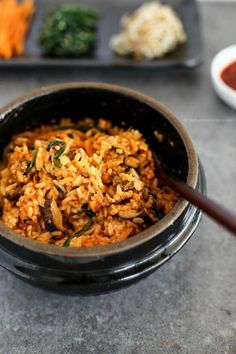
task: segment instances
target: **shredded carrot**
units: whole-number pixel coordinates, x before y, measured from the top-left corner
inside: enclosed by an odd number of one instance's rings
[[[16,0],[0,0],[0,58],[8,59],[14,56],[21,56],[24,52],[25,42],[25,38],[30,25],[35,8],[34,0],[23,0],[20,3]]]

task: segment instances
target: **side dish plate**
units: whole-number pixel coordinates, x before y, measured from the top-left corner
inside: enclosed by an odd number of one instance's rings
[[[0,59],[0,67],[47,67],[51,66],[58,67],[124,67],[149,68],[153,68],[177,66],[194,67],[201,62],[201,45],[200,22],[198,10],[198,6],[195,0],[172,0],[162,1],[163,3],[171,5],[177,13],[183,23],[188,38],[187,43],[178,48],[170,54],[161,59],[150,61],[137,62],[132,59],[123,57],[116,56],[109,47],[109,41],[112,35],[119,31],[119,23],[121,16],[125,13],[132,11],[145,1],[129,1],[129,3],[122,0],[116,3],[106,0],[102,1],[90,0],[83,2],[98,11],[99,16],[98,29],[98,37],[97,46],[93,56],[85,58],[55,58],[43,57],[38,42],[38,38],[43,19],[47,11],[66,0],[38,0],[36,3],[37,8],[26,43],[25,56],[6,60]]]

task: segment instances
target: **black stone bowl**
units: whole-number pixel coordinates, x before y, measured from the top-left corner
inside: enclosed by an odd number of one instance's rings
[[[148,275],[172,257],[187,241],[191,236],[199,223],[201,214],[199,210],[180,198],[173,209],[160,221],[143,232],[129,239],[116,244],[104,246],[78,249],[58,247],[41,243],[17,234],[0,222],[0,265],[22,279],[35,285],[66,294],[80,294],[85,295],[103,293],[121,288],[129,285]],[[58,121],[63,117],[70,117],[75,120],[91,117],[96,118],[103,117],[111,120],[114,124],[137,128],[141,131],[152,149],[173,175],[183,180],[201,192],[205,192],[205,179],[203,170],[199,162],[190,136],[177,118],[160,105],[157,101],[132,90],[112,85],[96,83],[74,83],[46,87],[34,92],[11,103],[0,111],[0,142],[2,147],[7,143],[13,134],[33,128],[42,124]],[[160,144],[154,134],[155,129],[164,134],[164,141]]]

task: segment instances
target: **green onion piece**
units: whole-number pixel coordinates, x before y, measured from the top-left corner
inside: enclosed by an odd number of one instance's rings
[[[29,162],[28,163],[25,173],[26,174],[27,174],[31,171],[35,164],[38,152],[38,150],[36,150],[32,157],[31,161]]]
[[[61,168],[61,164],[59,160],[59,158],[64,152],[66,148],[66,144],[63,141],[59,140],[54,140],[50,142],[47,147],[47,151],[50,151],[51,148],[57,146],[61,146],[61,148],[57,151],[52,160],[56,167]]]
[[[63,245],[63,247],[68,247],[70,243],[73,238],[81,236],[82,234],[89,230],[92,225],[93,225],[93,222],[92,217],[85,226],[80,230],[70,235],[66,240]]]

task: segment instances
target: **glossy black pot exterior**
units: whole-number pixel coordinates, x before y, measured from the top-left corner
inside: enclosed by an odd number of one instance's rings
[[[96,294],[103,293],[129,285],[149,274],[173,256],[189,239],[198,225],[200,218],[200,211],[185,201],[180,199],[172,211],[159,222],[143,232],[125,241],[112,245],[82,249],[66,249],[40,243],[16,234],[0,223],[0,264],[6,269],[23,279],[35,285],[66,294]],[[63,117],[70,117],[75,120],[82,119],[89,116],[95,118],[103,117],[112,120],[114,124],[122,125],[139,129],[160,159],[164,161],[167,167],[173,174],[186,181],[201,192],[205,192],[205,179],[202,167],[198,164],[197,157],[190,138],[182,125],[174,116],[155,101],[134,91],[112,85],[88,83],[58,85],[39,90],[12,103],[0,111],[0,141],[2,146],[7,143],[13,133],[33,128],[38,125],[57,121]],[[162,143],[158,142],[154,133],[155,129],[166,137]]]

